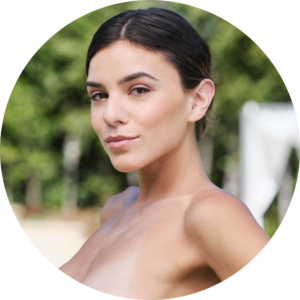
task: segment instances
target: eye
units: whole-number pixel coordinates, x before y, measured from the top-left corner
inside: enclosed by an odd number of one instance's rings
[[[89,98],[93,101],[98,101],[103,99],[108,98],[108,95],[104,93],[97,93],[93,95]]]
[[[150,90],[146,88],[138,87],[139,88],[135,88],[131,90],[131,94],[138,95],[142,95],[150,91]]]

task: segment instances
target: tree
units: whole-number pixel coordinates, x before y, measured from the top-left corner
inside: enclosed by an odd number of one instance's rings
[[[256,44],[248,37],[232,25],[218,17],[205,11],[179,3],[148,1],[135,1],[109,6],[86,15],[69,24],[47,41],[34,55],[21,74],[10,97],[3,123],[1,145],[1,157],[4,181],[11,200],[30,204],[31,199],[35,199],[33,206],[40,201],[43,208],[58,208],[62,206],[62,199],[67,199],[73,192],[73,200],[81,207],[104,203],[109,197],[125,188],[127,183],[125,174],[115,171],[92,129],[90,118],[89,100],[85,88],[85,60],[88,47],[93,35],[101,24],[113,16],[128,9],[146,8],[152,6],[168,8],[177,12],[187,19],[198,31],[208,43],[212,53],[214,69],[214,78],[218,86],[213,113],[213,119],[217,117],[220,121],[215,125],[209,127],[205,137],[212,142],[213,150],[206,151],[211,154],[211,180],[222,187],[227,166],[238,159],[238,117],[241,106],[249,99],[259,102],[287,102],[291,101],[282,79],[270,61]],[[68,158],[63,150],[70,141],[77,145],[77,157]]]

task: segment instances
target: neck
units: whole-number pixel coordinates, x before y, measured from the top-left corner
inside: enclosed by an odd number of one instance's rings
[[[200,155],[198,149],[196,139],[190,139],[181,144],[179,147],[173,150],[149,165],[139,170],[140,190],[136,204],[138,205],[176,196],[195,194],[204,190],[213,188],[215,187],[210,181],[204,171],[201,161]]]

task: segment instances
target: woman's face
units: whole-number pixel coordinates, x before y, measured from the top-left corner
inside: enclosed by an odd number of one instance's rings
[[[117,41],[108,47],[101,50],[93,57],[90,63],[89,72],[87,80],[87,89],[91,99],[91,113],[92,125],[111,161],[115,168],[122,172],[128,172],[140,169],[155,162],[162,163],[170,153],[179,149],[186,137],[188,131],[192,125],[188,120],[188,116],[191,109],[192,101],[188,93],[184,93],[178,72],[175,67],[160,54],[156,52],[151,52],[142,47],[126,41]]]

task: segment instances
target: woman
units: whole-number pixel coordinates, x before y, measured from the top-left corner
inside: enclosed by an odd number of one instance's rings
[[[61,270],[76,280],[99,291],[118,296],[139,299],[158,299],[179,297],[206,289],[231,276],[253,259],[269,241],[269,237],[256,222],[245,205],[231,194],[216,187],[205,174],[198,151],[197,143],[206,126],[206,117],[212,106],[215,89],[211,76],[211,59],[208,46],[191,25],[176,13],[163,9],[151,8],[146,10],[128,11],[114,17],[102,25],[96,33],[88,51],[86,67],[88,92],[91,99],[91,115],[93,127],[116,169],[122,172],[139,171],[140,188],[132,187],[108,200],[101,213],[101,226],[88,240],[79,251]]]

